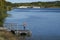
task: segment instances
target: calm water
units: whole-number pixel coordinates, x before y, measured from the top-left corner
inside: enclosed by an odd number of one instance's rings
[[[26,21],[27,25],[26,29],[28,29],[32,31],[32,38],[31,36],[30,40],[60,40],[60,8],[52,8],[54,9],[50,8],[45,8],[41,9],[43,8],[39,9],[20,9],[16,8],[18,9],[14,9],[10,11],[8,11],[8,14],[11,14],[11,16],[7,17],[5,21],[5,23],[16,23],[21,25],[21,23],[22,25],[24,21],[25,23]],[[19,26],[18,29],[23,29],[22,26]],[[15,29],[16,29],[16,28],[15,27]]]

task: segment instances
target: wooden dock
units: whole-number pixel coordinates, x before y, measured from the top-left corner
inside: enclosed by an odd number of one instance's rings
[[[5,32],[13,34],[10,36],[15,35],[16,39],[19,40],[26,40],[26,37],[31,37],[32,34],[30,30],[12,30],[16,33],[14,34],[10,31],[7,30],[7,28],[1,27],[0,28],[0,33],[3,32],[7,31]],[[12,36],[12,38],[13,38],[13,37]]]
[[[17,35],[24,36],[30,37],[32,34],[33,33],[29,30],[17,30],[19,31],[15,30],[15,32]]]
[[[0,31],[5,30],[7,30],[7,28],[1,27],[0,26]]]
[[[13,32],[17,35],[21,36],[25,36],[30,37],[32,34],[33,33],[29,30],[13,30]],[[7,29],[7,28],[4,27],[0,27],[0,31],[5,31],[3,30],[8,31]],[[9,31],[10,33],[11,31],[12,30]]]
[[[26,25],[25,23],[22,25],[17,24],[13,23],[7,23],[3,25],[5,27],[2,28],[0,28],[0,30],[5,30],[12,33],[13,34],[20,40],[25,40],[26,37],[31,37],[32,33],[30,30],[27,30],[25,29]],[[14,28],[15,25],[16,27],[19,26],[23,26],[23,30],[19,30],[15,29],[14,31],[15,26]],[[6,27],[10,27],[8,28],[4,28]],[[12,28],[14,29],[11,29]]]

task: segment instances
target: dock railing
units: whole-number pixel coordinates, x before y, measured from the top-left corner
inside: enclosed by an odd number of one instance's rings
[[[25,23],[21,25],[16,23],[6,23],[3,25],[5,29],[6,27],[8,31],[12,31],[11,30],[15,31],[15,35],[17,35],[17,37],[20,36],[19,38],[22,39],[26,37],[31,37],[32,33],[30,30],[26,30],[25,26],[26,28],[26,24]],[[17,26],[18,27],[19,26],[23,26],[23,30],[18,30]],[[16,30],[13,29],[17,28],[16,29]]]

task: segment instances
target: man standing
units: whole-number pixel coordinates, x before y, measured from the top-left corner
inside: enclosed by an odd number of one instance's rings
[[[23,25],[24,30],[25,30],[27,25],[26,26],[26,22],[24,22]]]

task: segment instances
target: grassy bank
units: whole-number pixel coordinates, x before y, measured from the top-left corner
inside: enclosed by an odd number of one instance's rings
[[[0,31],[0,40],[18,40],[16,36],[10,32],[3,30],[5,31]]]

